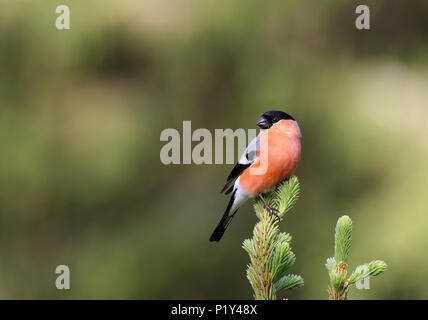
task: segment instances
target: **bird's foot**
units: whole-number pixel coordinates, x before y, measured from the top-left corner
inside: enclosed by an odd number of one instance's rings
[[[269,214],[274,215],[277,219],[279,223],[281,219],[279,215],[278,216],[279,210],[277,208],[270,206],[266,204],[265,203],[264,207]]]
[[[263,197],[262,194],[259,194],[259,196],[262,201],[264,205],[264,207],[269,214],[274,215],[278,220],[279,223],[280,219],[279,214],[278,216],[279,210],[277,208],[270,206],[269,206]]]

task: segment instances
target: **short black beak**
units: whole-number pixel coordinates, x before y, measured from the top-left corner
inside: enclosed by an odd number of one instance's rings
[[[271,125],[262,115],[258,120],[256,124],[262,129],[266,129],[270,128]]]

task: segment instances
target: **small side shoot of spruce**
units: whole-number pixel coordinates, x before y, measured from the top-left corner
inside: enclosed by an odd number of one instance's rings
[[[379,260],[375,260],[369,263],[364,264],[357,267],[348,278],[348,261],[352,239],[352,220],[346,215],[339,218],[336,225],[335,234],[335,256],[327,259],[327,261],[325,265],[329,273],[330,281],[328,289],[329,299],[332,300],[346,300],[350,286],[369,277],[378,275],[387,270],[387,264],[383,261]]]

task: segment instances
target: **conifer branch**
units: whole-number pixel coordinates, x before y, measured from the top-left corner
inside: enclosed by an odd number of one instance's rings
[[[347,262],[349,257],[352,240],[352,220],[346,215],[339,218],[336,225],[335,234],[335,256],[327,259],[327,261],[325,265],[329,273],[330,280],[330,284],[328,288],[328,292],[330,300],[346,300],[350,286],[361,280],[371,276],[376,276],[387,270],[386,262],[380,260],[376,260],[366,264],[358,266],[348,279],[347,274],[347,270],[348,266]]]
[[[252,239],[246,239],[243,243],[242,247],[246,250],[250,258],[250,263],[247,267],[247,277],[254,291],[254,298],[257,300],[275,300],[277,292],[302,287],[304,283],[302,276],[291,274],[286,274],[288,270],[292,267],[296,259],[294,254],[291,250],[291,236],[287,233],[283,233],[279,231],[278,220],[276,216],[268,213],[263,204],[259,199],[254,205],[254,208],[257,216],[260,220],[254,228]],[[271,206],[278,208],[278,216],[282,219],[286,213],[293,207],[299,196],[299,183],[297,178],[293,176],[289,180],[278,185],[277,190],[264,196],[267,203]]]

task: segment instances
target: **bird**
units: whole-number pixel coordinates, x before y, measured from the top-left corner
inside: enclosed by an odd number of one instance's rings
[[[269,213],[274,214],[278,217],[276,208],[269,206],[265,200],[262,194],[272,190],[281,182],[289,178],[296,169],[299,163],[301,155],[301,130],[296,120],[290,115],[281,111],[267,111],[261,115],[256,124],[261,129],[258,135],[250,142],[239,160],[233,168],[226,180],[227,181],[221,192],[227,195],[231,193],[231,197],[224,213],[220,221],[209,239],[210,242],[219,242],[225,231],[238,210],[247,200],[258,197],[262,200],[264,207]]]

